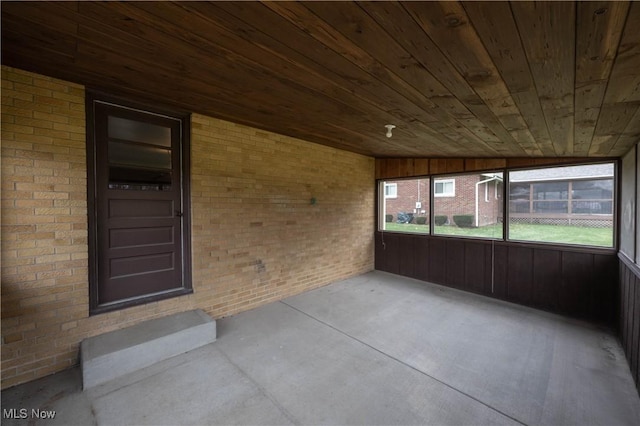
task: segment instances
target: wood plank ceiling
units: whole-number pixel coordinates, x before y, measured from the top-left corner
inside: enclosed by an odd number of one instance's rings
[[[2,63],[83,84],[89,87],[216,117],[375,157],[617,157],[625,154],[640,137],[640,3],[614,2],[221,2],[2,2]],[[384,124],[396,124],[392,138],[386,138]]]

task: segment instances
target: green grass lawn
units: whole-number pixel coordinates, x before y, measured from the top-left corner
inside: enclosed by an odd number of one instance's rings
[[[510,238],[512,240],[539,241],[544,242],[553,242],[588,245],[594,246],[609,247],[613,247],[613,233],[612,228],[556,225],[513,224],[509,226]]]
[[[423,225],[411,224],[401,224],[394,222],[389,222],[385,224],[385,230],[395,232],[404,232],[415,233],[428,234],[430,228],[428,224]]]
[[[493,225],[484,226],[476,228],[461,228],[454,225],[450,225],[436,226],[434,230],[434,234],[439,235],[449,235],[468,236],[499,239],[502,239],[502,224],[495,224]]]
[[[575,244],[604,247],[613,247],[613,233],[611,228],[602,228],[556,225],[522,224],[511,224],[509,228],[509,239],[514,240],[540,242],[549,242],[569,244]],[[502,239],[502,224],[495,224],[476,228],[461,228],[449,225],[435,226],[434,235],[453,235],[471,237],[491,238]],[[429,234],[429,225],[401,224],[393,222],[385,224],[385,230],[393,232],[401,232]]]

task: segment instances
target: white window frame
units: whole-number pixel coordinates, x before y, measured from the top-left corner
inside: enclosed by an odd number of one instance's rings
[[[393,198],[397,198],[397,183],[386,183],[385,181],[384,186],[384,198],[386,199]],[[391,189],[393,187],[393,191],[389,191],[389,194],[387,194],[387,188]],[[390,193],[393,192],[392,194]]]
[[[434,197],[455,197],[455,179],[437,179],[433,180],[433,185]],[[440,193],[436,192],[436,184],[438,183],[442,183],[443,185],[443,191],[445,188],[447,183],[451,183],[452,191],[450,192],[446,192]]]

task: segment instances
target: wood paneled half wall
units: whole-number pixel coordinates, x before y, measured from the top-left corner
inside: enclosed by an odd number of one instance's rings
[[[619,274],[620,282],[618,323],[619,331],[619,335],[632,375],[634,379],[639,393],[640,393],[640,267],[621,253]]]
[[[616,316],[617,276],[618,261],[615,252],[532,244],[382,232],[376,232],[375,269],[438,284],[573,317],[611,326],[615,326]]]

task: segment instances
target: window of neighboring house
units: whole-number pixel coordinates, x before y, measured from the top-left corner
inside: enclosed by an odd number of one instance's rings
[[[422,234],[429,233],[429,213],[430,181],[428,178],[418,178],[416,179],[406,179],[380,182],[380,190],[384,196],[380,198],[380,220],[379,229],[384,231],[418,233]]]
[[[450,179],[442,180],[444,179],[434,180],[434,197],[455,197],[455,179]]]
[[[445,179],[434,180],[433,218],[434,224],[433,233],[437,235],[445,235],[480,238],[502,239],[503,233],[503,204],[502,200],[503,172],[488,172],[459,175]]]
[[[395,183],[388,183],[384,185],[384,192],[385,198],[397,198],[397,184]]]
[[[548,242],[606,247],[613,247],[614,239],[614,163],[596,164],[513,171],[509,173],[509,208],[508,237],[512,240]]]

